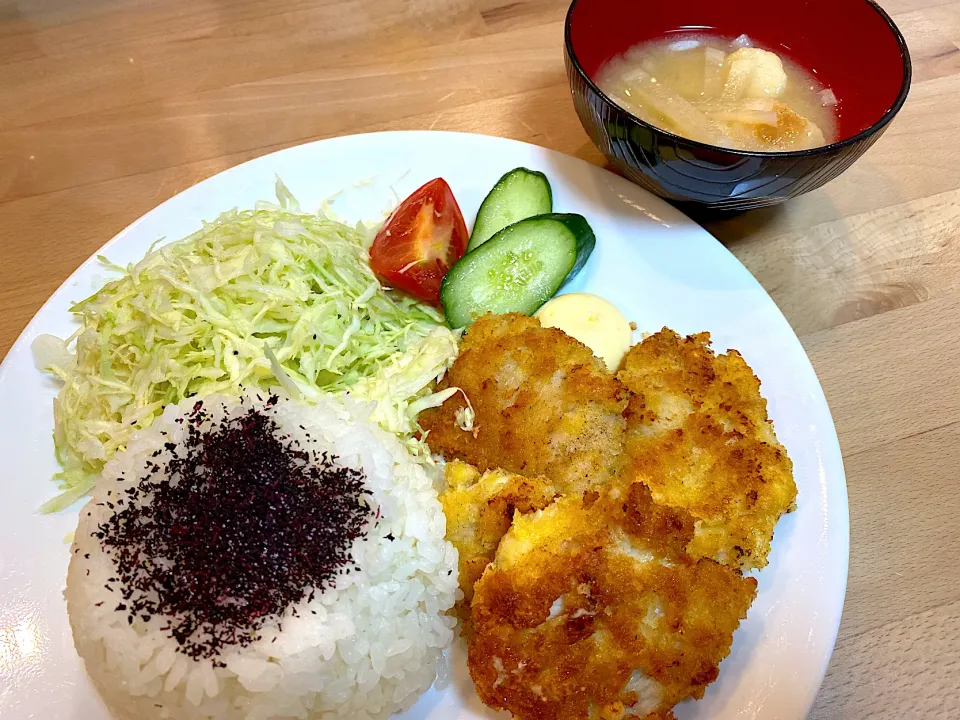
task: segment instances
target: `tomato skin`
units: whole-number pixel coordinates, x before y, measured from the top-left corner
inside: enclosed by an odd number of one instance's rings
[[[441,303],[439,295],[442,280],[447,271],[464,255],[469,237],[462,214],[450,186],[441,178],[435,178],[416,190],[397,207],[378,232],[370,249],[370,265],[376,275],[387,285],[405,292],[420,300],[439,307]]]

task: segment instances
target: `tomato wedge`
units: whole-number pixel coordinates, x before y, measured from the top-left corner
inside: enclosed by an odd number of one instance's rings
[[[450,187],[442,178],[436,178],[423,185],[402,202],[390,216],[376,236],[370,250],[370,264],[374,272],[385,284],[405,292],[418,299],[436,306],[441,306],[439,294],[443,276],[465,253],[468,235],[462,214]]]

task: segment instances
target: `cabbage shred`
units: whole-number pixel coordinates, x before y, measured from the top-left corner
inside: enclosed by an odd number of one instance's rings
[[[61,494],[41,508],[49,512],[66,506],[89,491],[106,461],[125,446],[133,431],[149,426],[166,405],[187,397],[239,392],[240,387],[276,388],[278,382],[330,392],[345,391],[359,382],[369,392],[371,379],[396,366],[398,353],[437,343],[434,331],[444,320],[437,311],[406,296],[384,289],[370,270],[367,254],[374,232],[361,224],[351,227],[324,216],[300,212],[295,200],[278,180],[279,205],[259,202],[255,210],[228,212],[185,239],[156,248],[93,295],[70,308],[82,327],[64,343],[70,352],[53,352],[46,367],[64,382],[54,404],[56,446]],[[454,341],[450,357],[434,358],[440,375],[456,353]]]

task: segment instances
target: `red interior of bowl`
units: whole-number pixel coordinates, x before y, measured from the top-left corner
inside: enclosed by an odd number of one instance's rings
[[[674,32],[708,32],[731,38],[745,34],[761,45],[784,54],[817,75],[824,87],[831,88],[839,100],[839,140],[851,137],[875,124],[896,102],[903,83],[905,68],[897,36],[883,16],[866,0],[792,0],[774,5],[767,0],[738,0],[732,3],[713,0],[674,0],[670,2],[654,2],[650,0],[578,0],[570,19],[570,38],[574,54],[589,77],[594,78],[604,63],[640,42],[662,38]]]

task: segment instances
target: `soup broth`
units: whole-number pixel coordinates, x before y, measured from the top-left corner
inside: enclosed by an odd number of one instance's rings
[[[607,63],[596,78],[599,87],[625,109],[645,121],[669,132],[694,140],[718,146],[751,151],[781,151],[800,150],[824,145],[836,141],[837,101],[830,90],[823,87],[810,72],[774,52],[758,47],[743,36],[733,41],[703,34],[685,34],[638,45]]]

